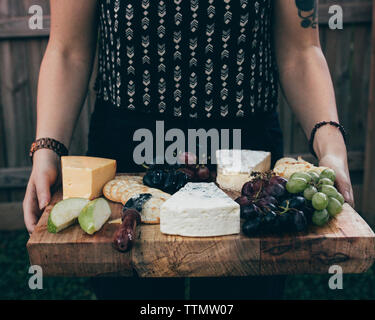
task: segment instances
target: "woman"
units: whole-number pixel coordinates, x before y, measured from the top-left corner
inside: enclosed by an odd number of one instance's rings
[[[155,128],[155,120],[164,120],[167,128],[240,128],[242,132],[242,149],[270,150],[274,161],[282,156],[282,137],[276,111],[278,80],[290,105],[308,137],[320,121],[338,121],[334,92],[328,68],[320,47],[315,2],[311,0],[237,0],[160,0],[156,1],[104,0],[61,1],[51,0],[51,31],[49,43],[42,63],[39,76],[36,138],[52,138],[69,147],[75,124],[85,97],[94,59],[99,29],[99,66],[96,86],[98,94],[95,110],[91,120],[88,154],[113,158],[118,161],[119,171],[134,171],[139,169],[132,159],[134,131],[139,128]],[[24,201],[24,215],[27,228],[32,233],[42,209],[50,202],[51,187],[57,183],[59,175],[59,156],[50,149],[39,148],[33,155],[33,168]],[[328,124],[318,127],[312,145],[321,165],[333,168],[337,175],[337,186],[347,202],[353,205],[353,196],[347,162],[347,154],[343,136],[337,126]]]

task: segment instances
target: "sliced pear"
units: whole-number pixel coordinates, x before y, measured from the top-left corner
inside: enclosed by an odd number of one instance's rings
[[[89,202],[85,207],[84,207],[79,215],[78,220],[81,227],[87,234],[92,234],[101,229],[104,224],[109,218],[111,214],[111,210],[109,205],[107,201],[103,198],[99,198]]]
[[[51,211],[48,219],[47,228],[48,232],[52,233],[56,233],[66,228],[74,223],[78,217],[81,211],[89,202],[89,200],[82,198],[68,198],[70,199],[63,200],[54,205]]]

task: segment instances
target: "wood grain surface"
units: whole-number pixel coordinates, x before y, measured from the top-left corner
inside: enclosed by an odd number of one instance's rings
[[[339,215],[323,228],[311,226],[308,232],[282,235],[266,235],[259,237],[249,238],[242,234],[219,237],[195,238],[165,235],[161,233],[159,225],[143,225],[138,228],[138,239],[132,250],[124,254],[113,249],[111,243],[113,235],[119,225],[106,223],[100,231],[91,236],[86,234],[78,225],[72,226],[57,234],[48,233],[46,227],[48,216],[53,205],[63,197],[59,191],[43,214],[27,245],[31,264],[41,265],[45,276],[110,276],[114,275],[129,276],[136,274],[140,277],[194,277],[259,275],[327,273],[330,266],[334,264],[340,265],[345,273],[362,273],[372,266],[375,258],[375,234],[362,218],[347,203]],[[110,202],[112,213],[111,220],[120,217],[122,205]],[[238,195],[228,193],[233,199]]]

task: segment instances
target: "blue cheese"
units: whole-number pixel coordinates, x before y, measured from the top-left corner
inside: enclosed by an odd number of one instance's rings
[[[227,194],[217,187],[215,183],[188,183],[163,204],[160,211],[160,229],[162,233],[176,235],[198,237],[218,236],[236,234],[240,233],[240,208],[238,204],[230,198]]]
[[[264,172],[270,170],[271,162],[271,153],[264,151],[242,150],[238,150],[216,150],[217,168],[217,179],[216,181],[221,188],[236,191],[241,191],[243,184],[250,180],[250,174],[255,171],[260,172]]]

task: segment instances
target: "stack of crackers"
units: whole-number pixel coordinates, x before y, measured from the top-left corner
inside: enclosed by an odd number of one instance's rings
[[[160,207],[166,200],[170,198],[170,194],[164,192],[160,190],[143,185],[142,177],[138,176],[118,175],[104,186],[103,193],[106,198],[114,202],[119,202],[124,205],[132,198],[144,193],[148,193],[152,195],[151,199],[145,203],[140,213],[142,221],[142,223],[152,224],[156,224],[160,223]]]
[[[302,172],[315,171],[320,174],[323,170],[327,168],[328,167],[319,166],[315,166],[299,157],[296,159],[288,157],[284,157],[276,162],[273,172],[280,176],[285,177],[283,178],[289,179],[292,174],[296,172]]]

